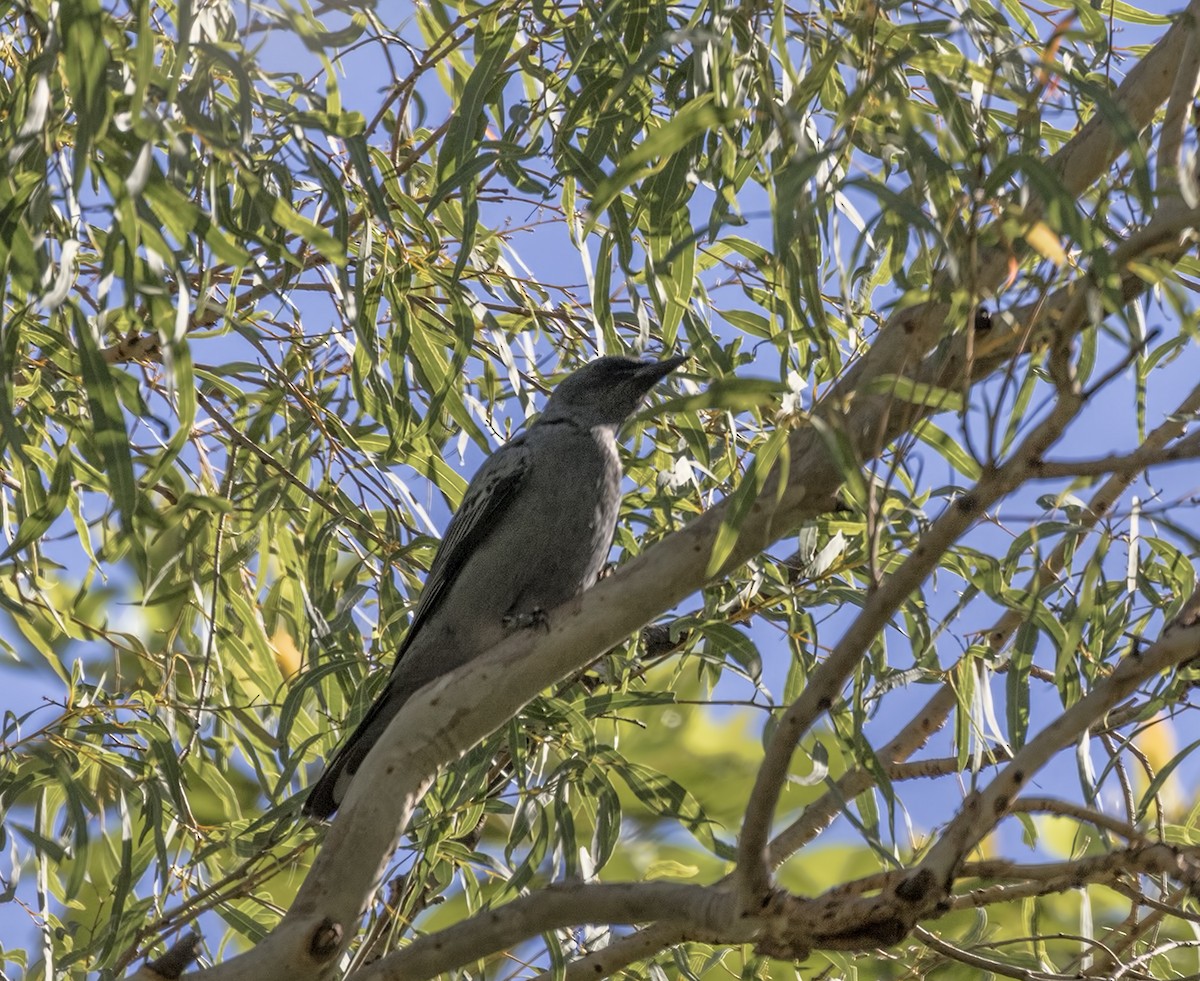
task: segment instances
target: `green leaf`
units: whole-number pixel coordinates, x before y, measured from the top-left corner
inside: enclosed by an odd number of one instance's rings
[[[619,194],[641,178],[662,168],[671,162],[673,156],[698,136],[709,130],[734,123],[742,115],[739,111],[713,105],[711,96],[705,95],[694,100],[673,115],[670,120],[654,129],[632,152],[625,154],[612,174],[598,185],[593,193],[590,217],[584,228],[584,235],[590,234],[599,215],[611,206]]]
[[[918,425],[915,430],[916,435],[924,442],[931,447],[957,471],[970,481],[979,481],[983,470],[973,456],[965,449],[960,441],[950,436],[934,423],[927,420]]]
[[[301,238],[305,244],[317,250],[327,259],[338,265],[345,263],[345,247],[343,242],[333,236],[324,228],[300,214],[282,197],[274,197],[271,206],[271,218],[287,231]],[[291,260],[298,264],[299,259]]]
[[[61,65],[71,93],[76,127],[71,181],[77,189],[82,187],[85,172],[91,162],[92,147],[104,134],[110,120],[108,90],[105,78],[110,59],[99,0],[61,0],[59,8],[59,22],[62,38]]]
[[[474,32],[476,63],[461,93],[438,155],[438,183],[427,213],[457,189],[463,214],[460,246],[452,278],[457,280],[465,267],[474,246],[479,215],[475,189],[477,176],[493,159],[478,152],[486,130],[485,106],[491,97],[502,85],[504,64],[510,53],[519,25],[519,19],[504,13],[483,12]]]
[[[903,375],[885,374],[870,380],[862,389],[865,393],[886,395],[912,404],[924,406],[943,412],[961,412],[964,405],[962,393],[915,381]]]
[[[130,533],[134,531],[137,506],[137,491],[129,439],[110,368],[103,358],[93,326],[77,307],[70,305],[69,309],[79,350],[81,369],[93,426],[91,437],[104,463],[110,493],[125,530]]]
[[[73,459],[69,444],[65,444],[58,452],[49,489],[44,499],[20,524],[16,537],[0,556],[0,560],[9,558],[41,538],[67,506],[74,474]]]
[[[672,396],[652,407],[641,410],[634,418],[639,421],[705,410],[727,410],[738,412],[756,409],[776,403],[780,396],[788,391],[786,384],[766,379],[727,377],[712,381],[703,392],[693,395]]]
[[[787,484],[788,460],[787,441],[790,432],[783,427],[774,431],[760,446],[737,488],[727,500],[725,511],[716,535],[706,568],[705,578],[713,577],[723,568],[730,557],[738,540],[740,528],[763,492],[771,475],[775,472],[777,493],[781,495]],[[780,465],[778,473],[774,471],[778,460]]]
[[[701,629],[711,650],[719,659],[728,658],[741,667],[752,681],[758,682],[762,673],[762,659],[757,647],[748,636],[731,625],[721,622],[705,623]]]

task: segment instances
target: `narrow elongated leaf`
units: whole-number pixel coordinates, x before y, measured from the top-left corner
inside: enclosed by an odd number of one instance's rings
[[[0,556],[0,560],[7,559],[41,538],[67,506],[74,472],[71,448],[68,443],[59,450],[54,467],[50,485],[42,502],[20,524],[16,537]]]
[[[104,463],[109,489],[125,530],[131,533],[134,529],[137,503],[137,491],[129,439],[110,368],[104,359],[91,324],[73,304],[70,309],[93,428],[92,437]]]
[[[706,568],[706,576],[714,576],[725,565],[738,541],[740,525],[749,515],[754,504],[766,488],[769,479],[774,479],[777,491],[781,493],[786,484],[788,465],[787,439],[789,435],[787,429],[778,429],[762,444],[734,493],[730,496],[725,515],[717,532]],[[779,461],[779,473],[774,471]]]

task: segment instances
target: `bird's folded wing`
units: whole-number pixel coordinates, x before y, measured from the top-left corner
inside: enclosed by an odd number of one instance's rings
[[[450,589],[465,563],[494,528],[519,491],[529,468],[530,453],[523,436],[511,441],[494,452],[484,463],[471,481],[436,553],[415,610],[410,628],[397,654],[393,672],[425,621],[434,613]]]

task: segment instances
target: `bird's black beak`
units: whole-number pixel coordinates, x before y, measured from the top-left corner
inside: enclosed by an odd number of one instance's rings
[[[648,390],[689,359],[687,354],[674,356],[660,361],[644,363],[636,372],[634,376],[639,384],[644,386]]]

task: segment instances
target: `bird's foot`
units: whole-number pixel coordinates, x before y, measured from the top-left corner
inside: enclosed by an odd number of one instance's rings
[[[535,607],[532,611],[505,615],[502,619],[502,625],[507,629],[513,630],[540,627],[549,632],[547,613],[541,607]]]

